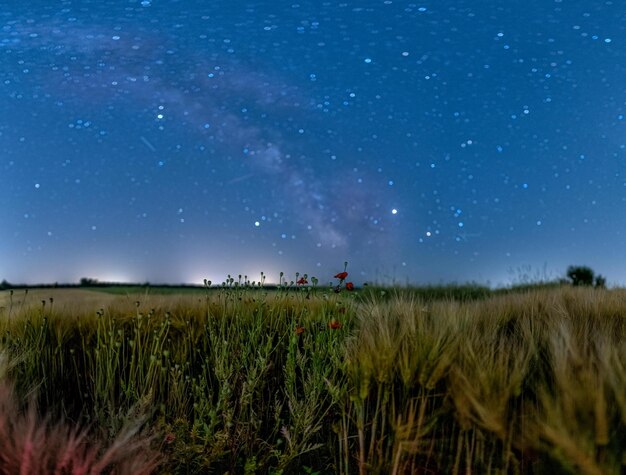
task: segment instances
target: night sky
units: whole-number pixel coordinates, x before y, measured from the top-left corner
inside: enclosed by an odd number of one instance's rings
[[[75,282],[84,276],[106,281],[200,282],[205,278],[221,283],[227,274],[244,274],[257,281],[261,270],[274,282],[279,274],[308,273],[327,283],[349,261],[348,271],[355,282],[435,283],[475,281],[499,286],[528,278],[562,277],[568,264],[588,265],[607,277],[609,285],[626,285],[626,10],[621,1],[518,0],[342,1],[119,0],[47,1],[0,0],[0,278],[13,282]]]

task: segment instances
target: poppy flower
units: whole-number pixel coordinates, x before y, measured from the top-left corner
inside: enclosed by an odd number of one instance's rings
[[[297,280],[296,284],[299,285],[304,285],[308,283],[308,281],[303,277],[298,280]]]
[[[349,274],[345,271],[340,273],[339,273],[334,276],[336,278],[341,279],[339,280],[344,280],[348,275]]]
[[[354,290],[354,284],[352,282],[348,282],[345,284],[346,290],[350,291]]]
[[[329,322],[329,326],[332,330],[336,330],[341,328],[342,326],[342,324],[338,321],[334,319]]]
[[[175,434],[171,433],[166,434],[166,435],[164,438],[164,443],[169,444],[173,443],[176,438]]]
[[[295,329],[295,333],[298,335],[302,335],[300,334],[304,333],[305,329],[303,326],[299,325],[297,325]]]

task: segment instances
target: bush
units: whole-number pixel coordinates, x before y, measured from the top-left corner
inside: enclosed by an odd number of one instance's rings
[[[597,288],[606,288],[606,278],[601,275],[597,275],[595,278],[594,282],[594,286]]]
[[[90,278],[84,277],[80,279],[80,286],[93,286],[98,284],[98,280],[93,278]]]
[[[566,273],[567,277],[571,280],[572,285],[577,286],[589,286],[593,285],[594,281],[594,272],[591,268],[584,266],[569,266]]]

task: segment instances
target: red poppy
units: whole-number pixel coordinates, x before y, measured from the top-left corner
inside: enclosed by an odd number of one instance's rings
[[[354,290],[354,284],[352,282],[348,282],[345,284],[346,290],[350,291]]]
[[[299,279],[296,283],[298,285],[304,285],[308,283],[308,281],[303,277]]]
[[[295,333],[298,335],[304,333],[305,329],[303,326],[299,325],[297,325],[295,329]]]
[[[332,330],[336,330],[341,328],[342,326],[342,324],[338,321],[334,319],[329,322],[329,326]]]
[[[348,275],[349,274],[345,271],[340,273],[339,273],[334,276],[336,278],[341,279],[339,280],[344,280]]]
[[[168,433],[164,438],[164,443],[169,444],[173,443],[176,438],[175,434],[171,433]]]

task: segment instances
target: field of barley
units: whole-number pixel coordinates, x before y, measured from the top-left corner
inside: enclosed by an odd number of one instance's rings
[[[154,291],[104,292],[100,289],[14,289],[0,292],[0,473],[34,473],[193,474],[200,473],[433,474],[618,474],[626,472],[626,291],[565,286],[500,292],[471,287],[434,289],[366,288],[353,290],[287,285],[276,290],[230,284],[178,294]]]

